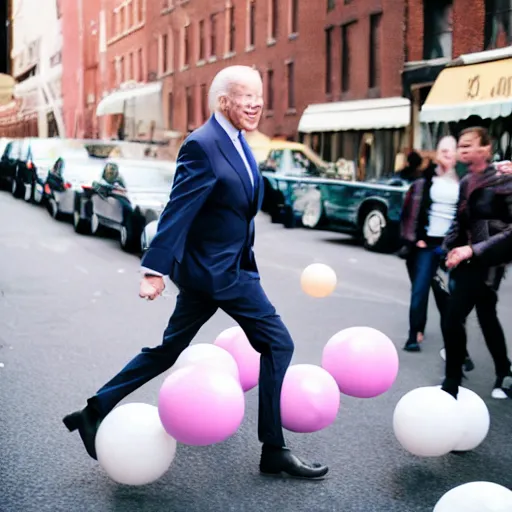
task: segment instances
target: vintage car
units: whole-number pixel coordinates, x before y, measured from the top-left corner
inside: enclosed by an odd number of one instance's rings
[[[398,226],[403,203],[409,184],[399,178],[391,177],[372,182],[355,181],[356,174],[354,162],[343,160],[333,163],[326,163],[308,147],[302,144],[278,140],[274,140],[260,146],[255,145],[252,149],[259,163],[265,186],[265,195],[262,209],[270,214],[273,222],[281,222],[286,227],[304,226],[310,228],[323,227],[349,234],[362,239],[364,246],[369,250],[380,251],[393,249],[398,239]]]

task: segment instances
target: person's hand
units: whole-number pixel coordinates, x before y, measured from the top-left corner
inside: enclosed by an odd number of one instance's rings
[[[163,293],[164,288],[165,290],[165,285],[163,277],[157,276],[144,276],[141,281],[140,286],[139,296],[148,300],[153,300]]]
[[[421,240],[416,243],[416,247],[421,248],[423,249],[427,247],[427,245],[425,241]]]
[[[459,247],[454,249],[449,252],[446,261],[446,265],[448,269],[454,268],[460,264],[460,263],[469,259],[473,256],[473,250],[470,246],[466,245],[466,246]]]
[[[499,174],[512,174],[512,162],[510,161],[503,161],[495,163],[495,166]]]

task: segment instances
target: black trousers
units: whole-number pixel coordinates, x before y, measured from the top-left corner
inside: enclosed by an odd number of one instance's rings
[[[495,365],[496,376],[500,378],[509,374],[511,364],[508,358],[505,336],[497,315],[498,289],[504,274],[504,268],[484,268],[474,262],[464,263],[450,272],[450,295],[448,300],[447,309],[442,321],[442,328],[446,352],[446,377],[445,384],[459,386],[462,382],[462,368],[467,352],[467,338],[465,326],[466,318],[475,307],[477,316],[486,343]]]
[[[280,397],[283,380],[293,354],[294,344],[288,331],[264,292],[259,280],[245,275],[237,285],[237,298],[227,300],[216,300],[198,292],[181,289],[178,296],[175,309],[164,332],[162,344],[151,348],[146,347],[92,397],[88,400],[88,404],[96,410],[101,417],[106,416],[121,400],[141,386],[170,368],[202,327],[214,314],[219,308],[223,310],[237,322],[246,334],[251,344],[261,355],[259,386],[259,419],[258,434],[261,442],[279,447],[285,446],[280,413]]]

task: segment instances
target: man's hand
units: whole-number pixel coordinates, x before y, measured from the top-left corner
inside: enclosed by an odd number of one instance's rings
[[[144,276],[141,281],[140,286],[139,296],[149,300],[153,300],[163,293],[164,288],[165,290],[165,285],[163,277],[157,276]]]
[[[422,249],[427,247],[427,245],[425,241],[421,240],[416,243],[416,247],[421,248],[422,248]]]
[[[495,166],[499,174],[512,174],[512,162],[508,161],[503,161],[495,163]]]
[[[460,264],[460,263],[469,259],[473,256],[473,249],[468,245],[460,247],[454,249],[449,252],[446,261],[446,265],[448,269],[454,268]]]

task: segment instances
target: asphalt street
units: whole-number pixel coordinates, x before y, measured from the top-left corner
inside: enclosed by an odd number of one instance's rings
[[[175,289],[169,284],[166,296],[151,304],[138,298],[139,258],[122,252],[116,239],[105,237],[85,237],[74,234],[71,224],[53,221],[44,209],[14,200],[7,192],[0,192],[0,512],[228,512],[257,512],[268,510],[287,512],[431,512],[438,499],[451,488],[467,482],[485,480],[512,487],[512,401],[492,401],[493,369],[474,316],[469,319],[469,349],[477,365],[466,384],[485,399],[491,414],[491,430],[485,442],[472,453],[423,460],[402,450],[392,431],[392,413],[398,400],[412,388],[440,383],[443,367],[438,317],[432,299],[428,327],[422,353],[409,355],[401,350],[407,331],[409,285],[403,262],[394,256],[369,253],[343,234],[301,229],[290,230],[271,224],[264,214],[257,219],[256,251],[263,284],[296,341],[293,363],[320,363],[323,346],[334,333],[350,326],[365,325],[380,329],[392,339],[399,350],[401,368],[396,383],[386,395],[365,401],[343,396],[336,424],[316,434],[286,434],[290,446],[298,455],[330,465],[329,479],[319,482],[267,479],[258,474],[260,447],[257,438],[257,390],[247,393],[247,413],[240,432],[222,444],[206,447],[178,446],[176,458],[168,473],[156,483],[138,488],[116,485],[85,452],[77,433],[69,434],[61,422],[62,416],[85,405],[85,400],[144,346],[158,344],[175,300]],[[299,280],[302,269],[312,262],[324,262],[334,267],[339,280],[336,292],[327,299],[313,299],[301,292]],[[234,324],[228,317],[219,312],[199,333],[195,342],[212,342],[220,331]],[[499,306],[505,330],[512,340],[512,281],[504,282]],[[156,405],[162,375],[126,399]]]

